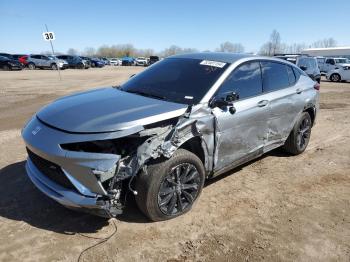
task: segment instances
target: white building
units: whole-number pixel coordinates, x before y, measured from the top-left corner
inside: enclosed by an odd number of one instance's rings
[[[334,57],[345,57],[350,58],[350,46],[346,46],[348,47],[341,47],[321,48],[313,48],[305,49],[301,51],[302,54],[306,54],[311,56],[315,56]]]

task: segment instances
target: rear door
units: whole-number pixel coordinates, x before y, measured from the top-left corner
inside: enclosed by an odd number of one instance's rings
[[[299,113],[303,110],[304,104],[304,100],[303,96],[304,88],[298,80],[301,74],[300,69],[295,68],[296,74],[294,71],[292,66],[286,64],[273,61],[262,61],[261,63],[263,84],[263,93],[268,95],[270,114],[268,120],[268,133],[267,142],[265,148],[265,152],[283,143],[288,136],[292,128]]]
[[[47,56],[43,55],[42,54],[41,59],[43,67],[50,67],[51,61]]]
[[[255,157],[261,153],[267,137],[268,101],[262,93],[262,85],[260,65],[258,61],[251,61],[243,64],[236,68],[228,77],[214,96],[220,98],[229,92],[236,92],[239,96],[239,100],[234,102],[234,106],[236,110],[235,114],[230,113],[229,108],[214,108],[213,111],[217,121],[216,136],[216,150],[214,160],[214,170],[218,171],[230,166],[235,165]]]

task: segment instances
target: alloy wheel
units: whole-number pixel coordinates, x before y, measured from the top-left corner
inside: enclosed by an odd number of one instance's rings
[[[187,163],[182,163],[172,168],[168,175],[164,179],[160,186],[160,189],[158,193],[158,205],[162,213],[172,216],[181,213],[190,208],[198,195],[198,190],[199,192],[201,182],[200,175],[197,169],[193,164]]]
[[[297,144],[302,151],[307,145],[310,138],[311,128],[311,124],[310,119],[306,118],[304,118],[300,124],[298,129],[297,140]]]

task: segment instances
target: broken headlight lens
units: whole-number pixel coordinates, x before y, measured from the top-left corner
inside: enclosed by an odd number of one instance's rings
[[[136,151],[139,146],[146,141],[148,137],[130,136],[116,139],[102,140],[90,141],[73,143],[61,144],[61,148],[67,150],[72,151],[83,152],[94,153],[98,153],[115,154],[120,155],[123,157],[131,154]]]

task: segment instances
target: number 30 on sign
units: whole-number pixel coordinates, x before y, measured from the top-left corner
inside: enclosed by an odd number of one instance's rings
[[[46,41],[50,41],[55,40],[55,36],[54,32],[44,32],[43,35],[44,40]]]

